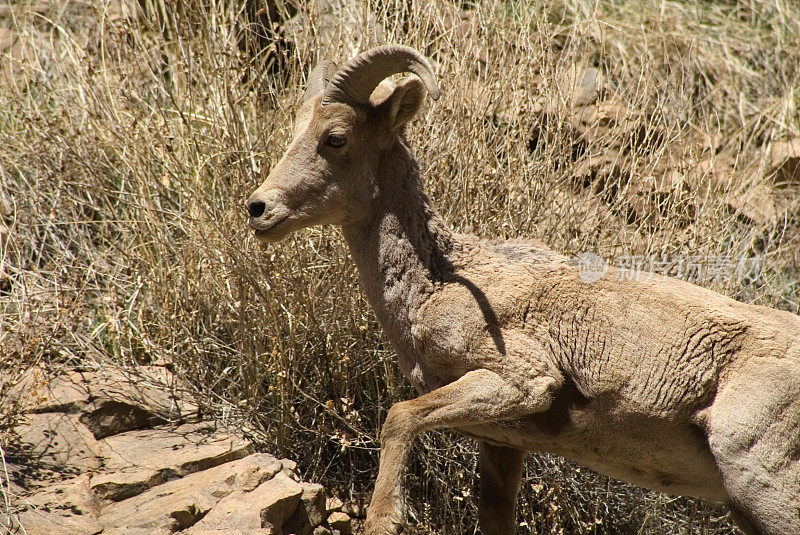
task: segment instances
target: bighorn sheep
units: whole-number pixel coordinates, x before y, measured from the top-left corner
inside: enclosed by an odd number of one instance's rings
[[[800,316],[743,303],[677,279],[621,280],[610,272],[591,284],[580,281],[577,263],[533,241],[493,242],[451,232],[423,192],[420,173],[402,129],[423,106],[426,91],[435,100],[440,94],[429,62],[417,52],[405,46],[387,45],[364,52],[339,68],[326,61],[312,71],[292,140],[283,158],[245,204],[257,239],[276,242],[295,230],[315,224],[339,224],[356,264],[369,301],[399,357],[399,367],[422,395],[391,406],[382,429],[380,467],[365,526],[367,535],[397,534],[404,521],[402,477],[411,443],[423,431],[447,426],[479,440],[480,461],[479,523],[484,534],[514,534],[516,497],[525,451],[547,451],[643,487],[727,503],[742,529],[751,534],[800,535]],[[416,73],[391,87],[381,82],[391,74]]]

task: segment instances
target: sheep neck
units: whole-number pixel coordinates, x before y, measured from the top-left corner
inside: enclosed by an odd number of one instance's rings
[[[373,216],[362,222],[343,227],[343,233],[355,262],[367,297],[386,333],[400,356],[400,369],[409,377],[418,362],[419,352],[414,340],[413,329],[420,308],[452,269],[455,237],[423,191],[418,166],[403,142],[397,142],[385,159],[378,178],[379,196],[376,210]]]

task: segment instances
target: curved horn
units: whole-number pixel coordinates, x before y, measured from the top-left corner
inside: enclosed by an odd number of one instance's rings
[[[325,60],[318,63],[309,74],[306,89],[303,95],[303,102],[309,100],[323,91],[328,82],[337,70],[336,64],[333,61]]]
[[[427,59],[414,49],[400,45],[384,45],[363,52],[343,65],[325,88],[322,101],[323,105],[333,102],[341,102],[360,107],[369,107],[369,99],[372,92],[382,80],[393,74],[405,72],[412,72],[420,78],[433,100],[439,99],[440,93],[431,66]]]

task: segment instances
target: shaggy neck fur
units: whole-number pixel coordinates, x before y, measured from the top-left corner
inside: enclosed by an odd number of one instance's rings
[[[382,179],[377,209],[373,217],[359,223],[343,227],[343,233],[355,261],[368,299],[390,340],[399,354],[401,371],[419,387],[414,355],[418,353],[412,330],[420,307],[453,268],[454,237],[423,191],[418,167],[404,142],[398,141],[383,160],[383,168],[377,173]]]

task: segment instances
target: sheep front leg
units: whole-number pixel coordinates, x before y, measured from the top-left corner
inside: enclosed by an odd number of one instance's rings
[[[365,535],[395,535],[401,532],[404,519],[402,480],[408,455],[413,441],[421,432],[435,428],[452,427],[513,419],[528,414],[544,411],[550,406],[553,390],[558,382],[551,377],[541,376],[529,379],[524,385],[514,385],[489,370],[481,369],[469,372],[452,383],[412,400],[397,403],[391,407],[381,432],[381,450],[379,470],[365,525]],[[500,533],[490,527],[488,533]]]

